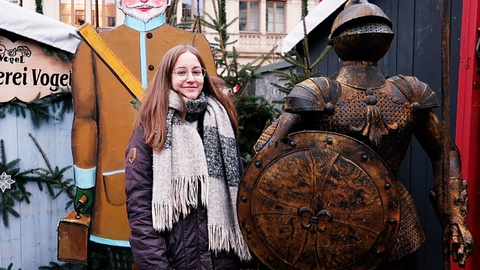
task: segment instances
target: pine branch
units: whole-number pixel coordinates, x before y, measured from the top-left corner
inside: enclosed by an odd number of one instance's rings
[[[65,182],[62,182],[63,174],[67,169],[71,168],[71,166],[64,167],[60,171],[58,167],[56,167],[53,169],[46,155],[36,139],[35,139],[31,133],[28,133],[29,137],[31,138],[41,155],[47,166],[48,170],[37,170],[36,173],[41,176],[45,183],[46,183],[52,197],[58,197],[54,195],[53,190],[50,191],[52,183],[58,183],[61,188],[61,190],[66,192],[69,198],[73,200],[75,196],[70,190],[68,186]],[[48,173],[41,173],[46,172]]]
[[[305,0],[303,1],[302,2],[302,20],[304,35],[303,43],[303,47],[305,58],[305,63],[309,70],[311,70],[310,63],[310,59],[308,45],[308,36],[306,26],[306,15],[308,11],[307,8],[307,1]]]
[[[306,28],[306,22],[305,18],[308,11],[307,8],[307,1],[302,1],[302,21],[303,27],[304,37],[302,41],[304,54],[303,60],[296,50],[293,55],[286,53],[283,55],[277,53],[283,60],[289,63],[295,67],[302,70],[302,73],[297,73],[290,69],[288,73],[281,71],[272,71],[279,77],[279,81],[287,82],[283,86],[279,84],[275,83],[271,83],[271,85],[276,87],[280,91],[288,95],[294,87],[297,84],[309,78],[321,76],[321,72],[313,72],[313,70],[328,54],[331,50],[332,47],[329,45],[325,48],[318,58],[311,64],[309,50],[307,29]],[[284,103],[284,100],[280,101],[278,100],[274,103]]]
[[[56,262],[50,262],[49,265],[45,266],[39,266],[38,269],[41,270],[66,270],[71,269],[75,266],[76,268],[74,269],[78,269],[79,265],[77,264],[68,263],[64,263],[60,264]],[[82,269],[85,269],[86,267],[87,266],[83,266]]]
[[[179,0],[173,0],[168,10],[166,21],[169,24],[173,26],[177,25],[176,24],[176,11]]]

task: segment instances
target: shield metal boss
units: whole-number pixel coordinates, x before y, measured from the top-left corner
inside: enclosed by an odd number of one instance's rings
[[[259,152],[246,169],[240,184],[237,203],[239,223],[244,237],[250,248],[264,264],[275,270],[286,269],[375,269],[388,255],[396,240],[399,231],[400,215],[398,192],[395,179],[380,157],[368,146],[353,138],[338,133],[310,131],[290,134],[287,138],[275,140]]]

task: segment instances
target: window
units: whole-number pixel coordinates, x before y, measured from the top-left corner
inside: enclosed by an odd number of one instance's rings
[[[65,23],[72,25],[78,26],[84,23],[85,21],[85,0],[61,0],[60,3],[60,20]]]
[[[198,15],[201,17],[203,17],[204,4],[204,0],[182,0],[182,18],[193,18]]]
[[[96,10],[96,6],[98,3],[98,21],[99,27],[114,27],[115,25],[115,17],[116,7],[115,0],[92,0],[92,25],[97,25],[97,17],[95,10]]]
[[[116,22],[116,5],[115,0],[60,0],[60,20],[65,23],[76,26],[83,24],[84,22],[88,22],[96,26],[97,22],[96,8],[98,3],[98,27],[114,27]],[[87,9],[88,4],[92,5]]]
[[[285,4],[282,2],[267,2],[266,5],[266,30],[267,32],[278,33],[284,33],[285,29],[284,28],[285,19],[284,21],[285,15]]]
[[[239,24],[239,30],[242,31],[247,31],[258,32],[259,30],[259,2],[249,1],[240,1],[239,4],[240,17]]]
[[[177,25],[177,27],[188,30],[192,30],[192,23],[198,15],[201,18],[203,18],[204,2],[204,0],[182,0],[181,21],[181,23]]]

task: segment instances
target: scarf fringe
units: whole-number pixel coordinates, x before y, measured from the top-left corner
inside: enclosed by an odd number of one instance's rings
[[[152,210],[153,226],[155,230],[160,231],[171,230],[173,227],[173,223],[178,222],[181,216],[186,217],[189,213],[189,207],[196,208],[198,200],[198,190],[200,187],[201,193],[201,203],[205,206],[207,206],[208,191],[208,175],[199,175],[201,176],[179,177],[172,180],[172,195],[173,202],[170,204],[165,202],[163,203],[152,202]]]
[[[242,235],[235,230],[230,230],[230,229],[215,225],[209,225],[208,229],[209,245],[210,249],[216,253],[223,250],[229,251],[227,250],[233,249],[240,259],[244,261],[248,261],[252,259],[252,257],[249,251],[248,246],[244,240]]]

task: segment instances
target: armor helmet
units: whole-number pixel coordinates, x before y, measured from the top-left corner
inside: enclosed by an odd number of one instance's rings
[[[394,36],[392,29],[392,22],[378,6],[370,3],[366,0],[349,0],[345,5],[344,9],[336,18],[332,26],[331,33],[329,37],[329,43],[332,44],[338,56],[345,61],[366,61],[377,62],[385,55],[389,48]]]

